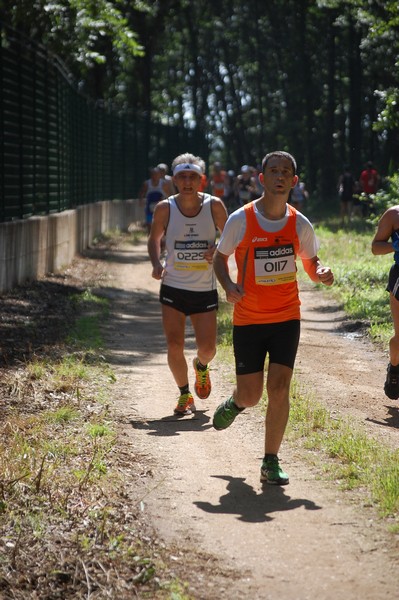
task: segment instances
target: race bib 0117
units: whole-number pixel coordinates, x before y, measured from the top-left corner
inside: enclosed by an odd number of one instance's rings
[[[296,268],[294,248],[292,244],[272,247],[262,247],[254,249],[254,264],[255,282],[259,285],[277,285],[292,282],[296,280]]]

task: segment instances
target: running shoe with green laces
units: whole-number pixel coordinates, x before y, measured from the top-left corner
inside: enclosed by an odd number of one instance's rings
[[[190,392],[180,395],[176,406],[173,412],[177,415],[189,415],[196,411],[196,409],[193,398],[192,394]]]
[[[211,392],[211,384],[209,372],[209,367],[207,366],[205,370],[199,370],[197,364],[199,359],[194,357],[193,364],[196,379],[194,387],[195,391],[197,395],[200,399],[204,399],[208,398]]]
[[[238,414],[243,411],[236,406],[232,397],[227,400],[218,406],[214,414],[213,419],[213,426],[216,430],[220,430],[228,428],[233,422]]]
[[[266,458],[264,458],[262,463],[260,480],[269,484],[276,485],[285,485],[289,483],[289,478],[288,474],[283,471],[279,463],[278,457],[274,455],[270,455]]]

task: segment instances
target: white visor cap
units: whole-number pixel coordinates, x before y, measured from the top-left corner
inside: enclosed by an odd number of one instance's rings
[[[197,174],[202,175],[202,170],[200,166],[192,163],[183,163],[176,165],[173,170],[173,175],[175,175],[180,172],[185,171],[189,171],[197,173]]]

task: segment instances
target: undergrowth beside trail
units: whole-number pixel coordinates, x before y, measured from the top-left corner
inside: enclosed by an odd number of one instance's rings
[[[370,223],[355,220],[353,224],[345,228],[339,227],[333,219],[318,222],[315,230],[321,244],[319,255],[323,263],[331,267],[335,276],[335,283],[328,292],[340,303],[347,314],[353,321],[357,321],[366,328],[372,341],[382,348],[387,348],[390,338],[393,334],[392,322],[389,305],[389,296],[386,290],[389,270],[393,262],[393,254],[374,256],[371,252],[371,243],[375,229]],[[303,280],[306,276],[300,268],[300,276]]]
[[[387,522],[392,532],[399,532],[399,450],[394,450],[367,434],[349,418],[334,416],[308,392],[304,393],[295,378],[292,387],[290,417],[288,429],[288,439],[292,442],[301,443],[304,449],[311,451],[308,460],[314,460],[325,476],[339,484],[343,490],[363,490],[358,502],[375,505],[381,517],[388,518]]]
[[[0,297],[3,318],[0,327],[0,401],[1,409],[0,432],[0,596],[3,600],[101,598],[129,599],[133,597],[184,600],[189,598],[185,585],[177,575],[178,569],[169,556],[178,556],[182,549],[167,548],[158,540],[140,507],[130,503],[126,483],[147,476],[140,457],[133,451],[125,461],[109,400],[116,377],[105,359],[101,325],[108,316],[108,301],[93,292],[91,284],[104,275],[104,269],[91,260],[89,266],[82,262],[74,268],[83,270],[75,280],[72,267],[66,275],[54,276],[13,291]],[[104,245],[109,241],[104,238],[99,241]]]

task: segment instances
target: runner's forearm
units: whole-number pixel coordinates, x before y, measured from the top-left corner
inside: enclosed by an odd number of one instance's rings
[[[383,255],[391,253],[395,251],[393,247],[393,245],[391,241],[375,240],[372,243],[372,253],[375,255]]]
[[[216,250],[213,260],[213,265],[215,274],[219,282],[225,291],[226,291],[233,282],[232,281],[229,274],[228,261],[228,257],[222,254]]]
[[[160,263],[160,257],[161,249],[160,240],[155,240],[149,237],[147,245],[149,257],[153,267],[157,267]]]

